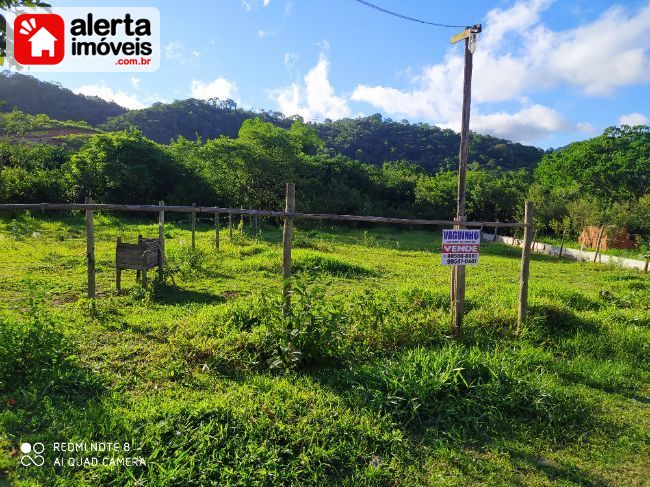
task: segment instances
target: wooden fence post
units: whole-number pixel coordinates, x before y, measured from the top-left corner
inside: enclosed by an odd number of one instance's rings
[[[601,241],[605,227],[605,225],[602,225],[599,232],[595,251],[594,260],[593,262],[596,263],[599,255],[601,243]]]
[[[191,222],[192,242],[192,250],[196,249],[195,248],[195,242],[196,222],[196,203],[193,203],[192,206],[193,208],[191,218]]]
[[[562,237],[560,249],[559,254],[559,258],[561,258],[563,253],[565,240],[566,234],[566,227],[564,227]]]
[[[96,295],[95,264],[94,239],[94,227],[93,212],[91,209],[87,209],[85,214],[86,234],[86,246],[87,264],[88,286],[87,293],[88,297],[94,299]],[[85,197],[85,204],[92,204],[92,197]]]
[[[121,275],[122,271],[121,268],[120,268],[116,266],[116,291],[119,293],[121,290]],[[119,245],[122,241],[121,237],[117,237],[117,245],[119,248]]]
[[[216,250],[219,251],[220,249],[220,217],[218,212],[216,212],[214,217],[215,227],[215,242]]]
[[[462,336],[465,302],[465,290],[466,286],[465,282],[466,270],[464,265],[454,265],[452,268],[452,330],[456,339],[460,340]],[[460,217],[460,222],[468,221],[465,215]],[[466,228],[457,225],[453,228]]]
[[[520,289],[517,332],[518,334],[522,325],[526,322],[528,310],[528,289],[529,271],[533,230],[533,218],[534,206],[532,201],[525,201],[525,216],[524,239],[522,251],[522,255],[520,279]]]
[[[229,235],[229,237],[232,241],[233,234],[232,215],[231,211],[230,213],[229,211],[228,216]]]
[[[164,281],[164,273],[165,251],[165,242],[164,227],[165,215],[164,208],[165,204],[163,200],[159,200],[159,206],[161,209],[159,213],[158,244],[159,250],[158,260],[159,276],[158,275],[160,281]]]
[[[293,225],[294,217],[284,217],[283,242],[283,287],[284,309],[284,315],[290,314],[291,300],[291,293],[292,289],[290,280],[292,267],[291,255],[292,245]],[[295,183],[286,183],[286,190],[285,212],[290,213],[295,212]]]

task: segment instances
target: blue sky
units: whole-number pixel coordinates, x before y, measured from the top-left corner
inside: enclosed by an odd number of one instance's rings
[[[101,96],[132,108],[147,106],[155,102],[186,98],[231,97],[244,107],[277,110],[315,120],[381,113],[396,120],[405,119],[459,129],[462,76],[462,43],[450,46],[449,37],[461,29],[436,28],[406,21],[377,12],[353,0],[223,0],[199,2],[146,2],[121,0],[100,5],[156,6],[160,10],[163,52],[158,73],[39,73],[38,78],[58,82],[74,91]],[[480,22],[484,27],[475,56],[471,129],[547,148],[596,135],[609,125],[648,123],[650,104],[648,89],[650,82],[650,1],[613,2],[594,0],[561,1],[539,0],[517,1],[490,1],[372,0],[377,5],[425,20],[462,25]],[[86,6],[90,1],[52,1],[55,6]]]

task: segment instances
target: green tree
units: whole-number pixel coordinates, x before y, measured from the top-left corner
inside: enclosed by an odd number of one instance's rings
[[[73,155],[67,168],[69,175],[73,182],[77,200],[90,193],[97,201],[115,203],[154,203],[161,199],[166,199],[173,189],[184,176],[180,166],[163,147],[146,138],[137,130],[95,135],[80,151]]]

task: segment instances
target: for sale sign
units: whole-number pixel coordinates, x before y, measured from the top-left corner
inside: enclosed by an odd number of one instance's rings
[[[442,265],[477,265],[480,249],[480,230],[444,229],[442,243]]]

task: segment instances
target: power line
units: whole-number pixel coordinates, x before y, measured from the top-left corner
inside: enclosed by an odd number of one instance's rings
[[[364,0],[354,0],[366,6],[396,17],[407,20],[419,23],[438,27],[451,28],[466,28],[466,25],[454,25],[438,23],[427,21],[420,19],[415,18],[404,15],[388,10],[373,4]]]

